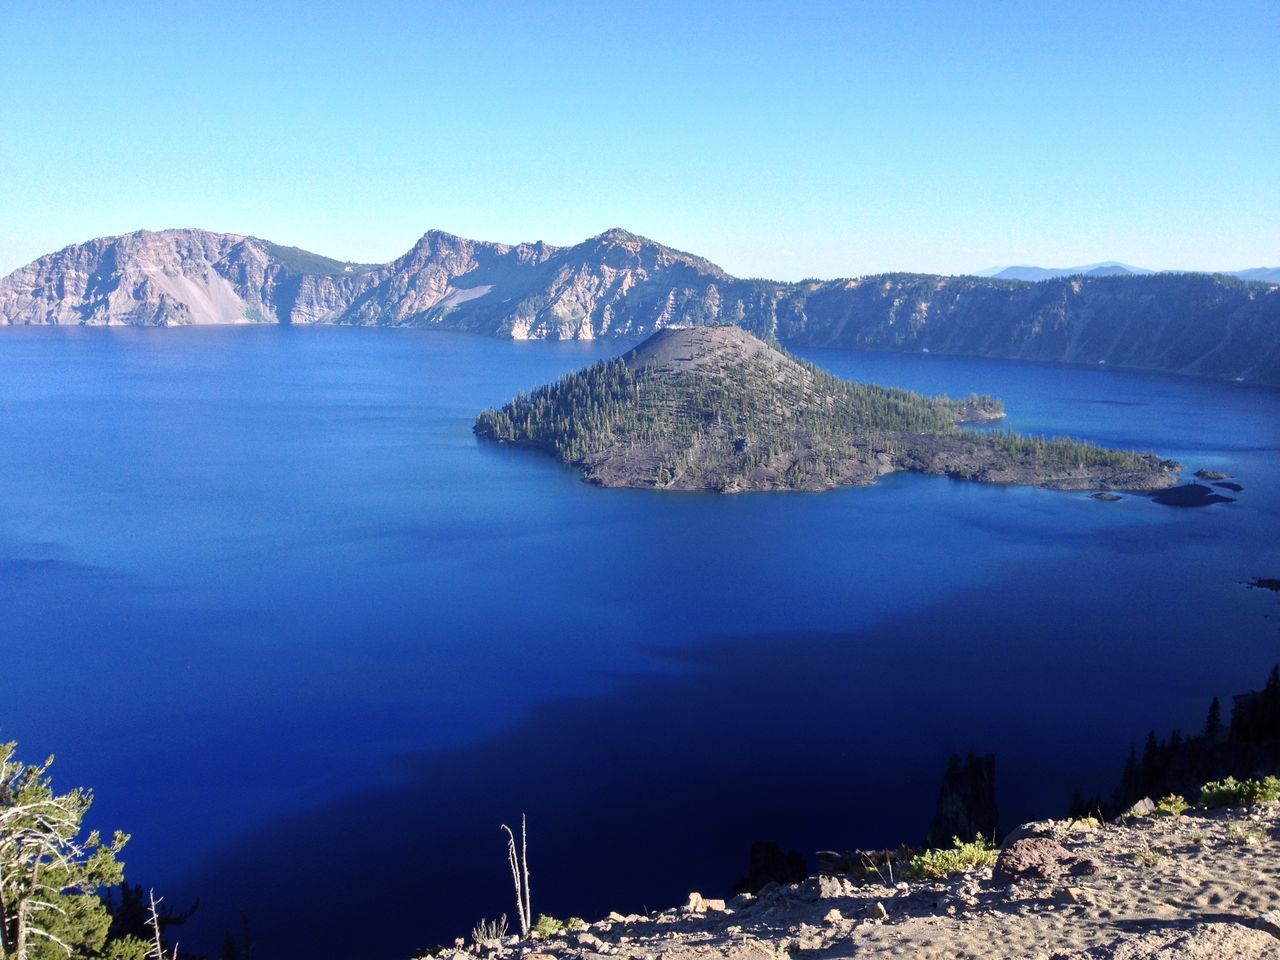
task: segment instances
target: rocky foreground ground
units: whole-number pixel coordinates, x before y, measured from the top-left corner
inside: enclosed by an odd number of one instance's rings
[[[1191,810],[1177,817],[1130,817],[1114,823],[1047,821],[1024,825],[1007,838],[996,863],[939,881],[906,882],[886,876],[869,882],[828,874],[723,901],[692,894],[684,906],[642,916],[615,915],[575,930],[525,940],[515,937],[451,949],[441,954],[529,960],[618,958],[628,960],[767,960],[786,957],[949,958],[1034,958],[1040,960],[1212,960],[1219,958],[1280,958],[1280,804],[1245,809]]]

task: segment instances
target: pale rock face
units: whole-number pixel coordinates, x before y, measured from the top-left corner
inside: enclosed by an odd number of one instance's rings
[[[278,258],[263,241],[243,236],[194,230],[169,230],[156,233],[145,231],[76,245],[42,258],[0,281],[0,320],[7,323],[115,325],[146,325],[305,322],[332,322],[351,301],[358,279],[300,274]]]
[[[245,238],[194,231],[167,231],[160,233],[141,232],[69,247],[20,269],[0,283],[0,315],[9,323],[163,324],[193,322],[235,322],[245,318],[246,307],[234,283],[214,270],[213,263],[226,260]],[[243,274],[253,272],[252,257],[240,257]]]
[[[306,276],[301,279],[297,297],[294,301],[288,320],[295,324],[322,324],[339,322],[344,312],[352,301],[359,286],[352,278],[335,278],[327,276]]]
[[[250,237],[193,230],[169,230],[156,233],[147,231],[75,245],[36,261],[0,282],[0,322],[11,324],[124,324],[147,325],[260,322],[447,326],[487,333],[504,332],[516,339],[590,339],[607,334],[643,334],[670,324],[712,292],[703,316],[714,320],[720,313],[720,296],[714,281],[730,279],[712,263],[615,229],[569,249],[538,242],[514,246],[468,240],[439,231],[427,232],[403,258],[381,266],[345,265],[319,258],[295,263],[294,252]]]

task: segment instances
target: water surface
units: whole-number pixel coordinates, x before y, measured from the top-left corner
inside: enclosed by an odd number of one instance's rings
[[[129,875],[178,901],[201,895],[205,903],[182,940],[212,951],[247,911],[262,955],[400,958],[511,908],[499,823],[530,813],[536,910],[589,915],[670,904],[692,889],[721,894],[745,871],[748,844],[764,837],[803,851],[915,840],[925,829],[950,752],[995,751],[1004,823],[1060,812],[1071,793],[1113,784],[1128,745],[1154,727],[1196,729],[1210,699],[1258,685],[1280,654],[1280,601],[1243,583],[1280,572],[1280,393],[1241,385],[1034,364],[815,350],[805,355],[837,373],[935,393],[991,392],[1005,399],[1011,428],[1139,447],[1238,477],[1238,502],[1180,511],[1135,496],[1104,504],[1082,495],[895,474],[875,486],[822,494],[682,495],[591,488],[545,456],[478,443],[469,430],[475,411],[622,348],[624,344],[518,343],[422,331],[266,328],[169,330],[21,329],[0,330],[0,631],[7,683],[0,732],[32,758],[56,751],[61,785],[92,784],[100,823],[130,830]]]

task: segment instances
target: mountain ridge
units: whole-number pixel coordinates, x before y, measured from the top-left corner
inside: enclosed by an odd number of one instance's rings
[[[1219,274],[1244,280],[1271,283],[1280,283],[1280,267],[1260,267],[1229,271],[1206,271],[1152,270],[1116,261],[1103,261],[1096,263],[1063,268],[1046,267],[1024,264],[990,268],[976,272],[971,275],[987,278],[1024,280],[1034,282],[1070,276],[1110,276],[1197,273]]]
[[[1075,275],[1094,276],[1129,275],[1148,275],[1156,272],[1116,261],[1100,262],[1064,268],[1049,268],[1025,264],[1012,265],[980,271],[974,275],[1002,279],[1014,279],[1037,282],[1042,280]]]
[[[643,336],[668,326],[730,323],[792,345],[998,357],[1169,372],[1280,385],[1280,285],[1209,274],[1075,275],[1037,281],[902,273],[799,283],[737,278],[706,259],[615,227],[568,247],[536,242],[509,244],[467,239],[436,228],[428,231],[402,256],[382,265],[342,261],[243,234],[187,229],[141,231],[69,245],[0,278],[0,324],[175,325],[210,323],[254,323],[425,326],[522,339],[584,339]]]

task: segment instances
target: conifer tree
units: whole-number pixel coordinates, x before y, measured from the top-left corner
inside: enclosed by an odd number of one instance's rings
[[[85,833],[82,822],[92,803],[92,792],[79,788],[60,795],[54,792],[48,772],[53,758],[34,766],[17,760],[15,743],[0,744],[0,957],[4,960],[64,960],[68,957],[108,956],[120,960],[136,960],[145,954],[145,944],[130,939],[106,944],[111,918],[98,892],[122,880],[123,865],[117,858],[128,837],[119,831],[107,842],[95,831]]]
[[[1206,738],[1216,738],[1220,732],[1222,727],[1221,718],[1221,710],[1219,698],[1216,695],[1212,700],[1208,712],[1204,734]]]

